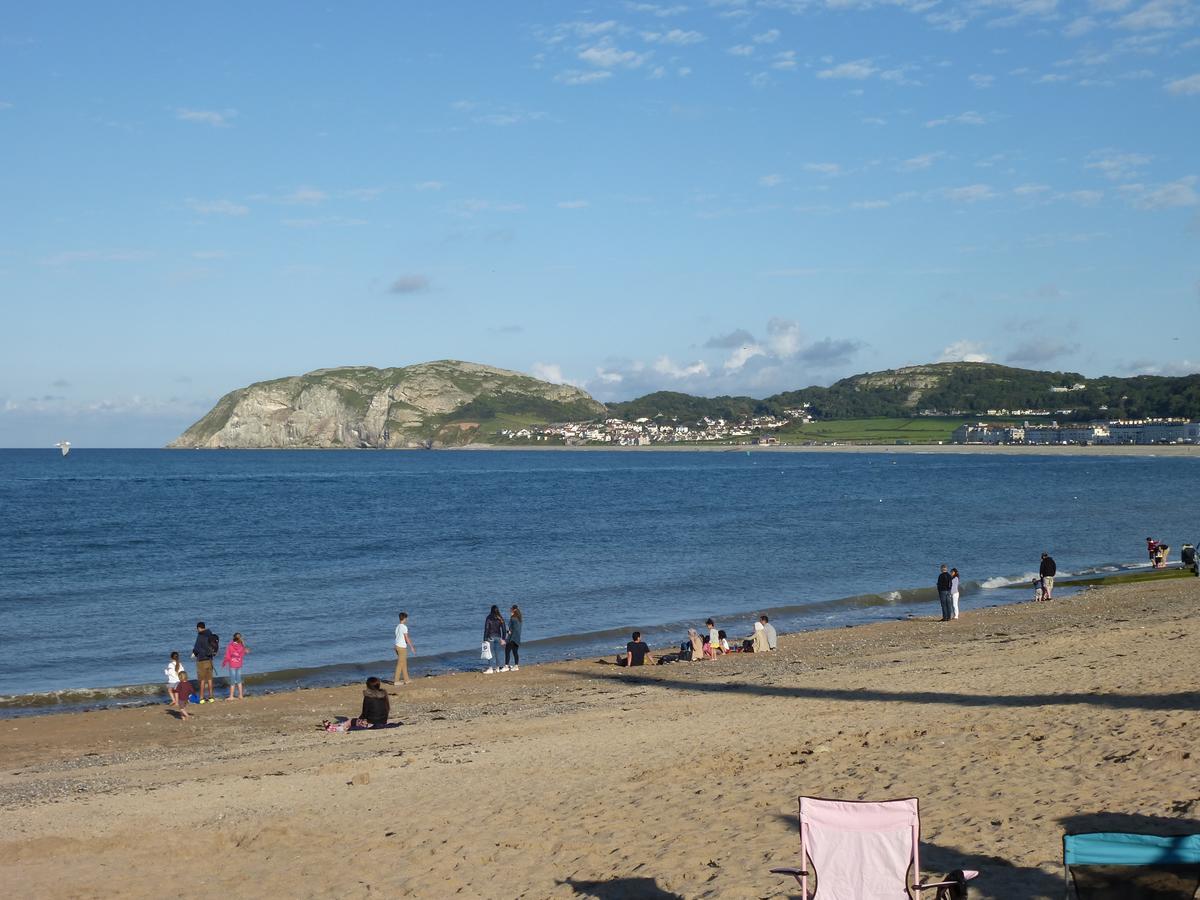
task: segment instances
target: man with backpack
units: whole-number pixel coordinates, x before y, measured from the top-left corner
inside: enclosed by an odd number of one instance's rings
[[[197,660],[197,674],[199,703],[215,702],[213,691],[213,660],[219,650],[219,637],[208,629],[203,621],[196,623],[197,635],[191,656]],[[205,699],[205,685],[207,685],[208,699]]]

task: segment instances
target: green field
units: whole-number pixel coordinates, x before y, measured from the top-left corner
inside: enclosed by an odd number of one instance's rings
[[[930,444],[950,441],[953,430],[968,420],[962,418],[920,417],[907,419],[897,418],[874,418],[821,421],[781,429],[774,433],[782,443],[864,443],[894,444],[901,440],[916,444]]]

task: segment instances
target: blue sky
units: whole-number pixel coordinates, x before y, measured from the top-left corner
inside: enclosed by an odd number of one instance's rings
[[[682,0],[678,3],[18,4],[0,22],[0,301],[0,446],[43,446],[65,436],[80,445],[139,446],[165,444],[230,388],[333,365],[394,366],[441,358],[468,359],[580,384],[601,399],[624,399],[657,389],[762,395],[859,372],[944,359],[975,359],[1096,374],[1196,372],[1200,277],[1200,9],[1195,0],[826,0]]]

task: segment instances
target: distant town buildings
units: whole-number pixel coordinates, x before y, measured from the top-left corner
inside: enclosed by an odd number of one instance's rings
[[[609,444],[617,446],[644,446],[652,444],[745,440],[761,444],[777,444],[779,440],[770,433],[786,426],[811,422],[812,418],[806,407],[785,410],[783,416],[758,416],[735,422],[705,417],[696,423],[684,424],[660,416],[653,419],[641,416],[632,422],[617,418],[610,418],[601,423],[589,422],[568,422],[528,426],[524,428],[500,430],[499,436],[506,440],[576,444]]]
[[[953,443],[970,444],[1089,444],[1106,445],[1125,444],[1200,443],[1200,422],[1183,419],[1147,419],[1143,420],[1116,420],[1108,422],[1030,424],[1026,422],[1021,425],[979,423],[962,425],[953,432]]]

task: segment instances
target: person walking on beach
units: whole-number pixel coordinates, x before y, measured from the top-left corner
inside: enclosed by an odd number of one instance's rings
[[[399,612],[399,623],[395,630],[394,647],[397,659],[393,681],[393,685],[410,684],[407,666],[407,657],[410,651],[415,653],[415,648],[412,642],[407,624],[408,612]]]
[[[483,636],[483,640],[490,645],[491,655],[490,664],[483,674],[493,674],[498,671],[500,650],[505,643],[507,636],[507,627],[503,618],[499,611],[498,606],[492,605],[491,609],[485,620]]]
[[[510,611],[510,616],[508,624],[508,635],[504,647],[505,664],[499,671],[519,671],[519,649],[523,620],[522,614],[517,604],[512,604]],[[512,666],[509,665],[510,655],[512,660]]]
[[[1052,593],[1056,572],[1056,564],[1054,560],[1046,551],[1041,554],[1041,561],[1039,569],[1039,575],[1042,583],[1043,595],[1043,599],[1048,601],[1052,599]]]
[[[189,695],[192,689],[186,673],[181,664],[178,650],[170,653],[170,660],[165,670],[168,681],[168,690],[171,700],[171,706],[177,710],[181,719],[188,719],[190,715],[187,709]]]
[[[768,616],[764,614],[759,617],[762,624],[765,637],[769,651],[773,651],[777,649],[777,633],[775,627],[770,624]]]
[[[196,625],[197,635],[191,655],[197,662],[197,678],[199,683],[198,696],[199,703],[216,702],[213,693],[213,659],[219,646],[219,638],[208,629],[203,621],[199,621]],[[205,689],[207,685],[208,700],[205,699]]]
[[[952,619],[957,620],[959,616],[960,579],[957,568],[951,568],[950,572],[951,580],[950,586]]]
[[[229,693],[229,700],[233,700],[236,686],[237,699],[244,699],[244,693],[242,675],[244,657],[249,652],[249,648],[245,646],[241,633],[236,631],[231,641],[226,647],[222,664],[228,670]]]
[[[951,617],[951,587],[952,581],[946,565],[942,564],[940,568],[940,573],[937,580],[937,589],[941,610],[941,621],[949,621]]]

